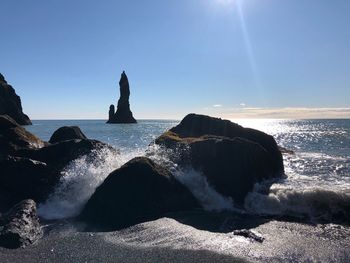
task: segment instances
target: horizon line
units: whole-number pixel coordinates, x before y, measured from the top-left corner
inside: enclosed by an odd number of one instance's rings
[[[350,117],[335,117],[331,118],[329,117],[322,117],[316,118],[318,117],[310,118],[248,118],[244,117],[228,118],[211,116],[209,117],[221,118],[219,119],[230,120],[240,119],[261,120],[350,120]],[[79,121],[83,121],[87,120],[94,121],[92,120],[101,121],[108,121],[108,119],[85,118],[69,118],[65,119],[61,118],[57,118],[48,119],[50,118],[44,119],[38,118],[40,119],[31,119],[31,121],[65,121],[69,120],[74,121],[74,120]],[[180,119],[176,119],[156,118],[135,118],[138,122],[138,120],[142,121],[153,120],[159,120],[176,121],[180,121],[184,118]],[[119,123],[122,124],[124,123]]]
[[[328,107],[293,107],[275,108],[253,107],[245,107],[237,108],[227,107],[220,105],[220,107],[214,105],[211,107],[207,107],[200,110],[189,111],[188,113],[168,113],[169,117],[165,115],[158,117],[146,117],[136,118],[136,120],[172,120],[177,121],[181,120],[190,113],[200,114],[218,118],[231,120],[240,119],[265,119],[288,120],[332,119],[350,119],[350,107],[336,107],[332,108]],[[107,117],[102,117],[102,114],[97,114],[94,118],[85,116],[81,117],[66,116],[70,114],[63,114],[67,117],[34,117],[33,120],[107,120]]]

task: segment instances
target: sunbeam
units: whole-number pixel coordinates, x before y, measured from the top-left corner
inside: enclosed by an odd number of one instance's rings
[[[258,90],[262,99],[265,100],[264,97],[263,86],[261,82],[260,76],[258,68],[254,54],[252,45],[247,27],[243,10],[241,0],[236,0],[235,3],[237,7],[238,17],[239,17],[240,25],[242,31],[244,42],[252,73],[255,86]]]

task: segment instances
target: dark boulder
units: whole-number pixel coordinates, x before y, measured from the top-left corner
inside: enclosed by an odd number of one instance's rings
[[[107,122],[108,123],[135,123],[137,122],[133,116],[133,115],[130,109],[129,99],[130,95],[130,91],[129,84],[127,76],[124,70],[122,74],[121,73],[121,78],[119,82],[120,90],[120,97],[118,101],[117,111],[115,112],[114,113],[115,108],[114,105],[110,105],[109,114],[109,118]]]
[[[284,170],[282,155],[273,136],[267,134],[261,131],[249,128],[245,128],[237,124],[230,121],[203,115],[192,114],[188,114],[179,124],[171,129],[172,135],[179,138],[196,138],[205,135],[210,135],[221,136],[230,138],[234,138],[238,137],[246,139],[259,144],[266,149],[272,160],[273,161],[274,173],[279,174],[283,174]],[[173,143],[173,139],[168,137],[166,132],[163,137],[157,138],[157,143],[162,144]]]
[[[80,157],[80,156],[87,155],[91,153],[96,153],[103,149],[108,149],[113,152],[117,153],[117,150],[107,144],[96,140],[86,139],[77,139],[73,140],[69,140],[49,145],[45,147],[38,149],[25,149],[17,152],[17,155],[20,156],[30,158],[44,162],[48,164],[53,170],[57,170],[59,171],[67,165],[72,161]]]
[[[26,246],[32,244],[42,237],[43,234],[36,211],[36,203],[32,200],[24,200],[16,205],[7,213],[3,216],[2,220],[2,224],[3,228],[0,232],[0,246],[13,249]]]
[[[55,184],[58,182],[60,176],[59,173],[54,173],[46,163],[27,158],[8,156],[0,159],[0,165],[1,169],[0,178],[0,211],[5,211],[23,199],[33,199],[39,202],[45,200],[45,199],[53,189]]]
[[[273,137],[260,131],[244,128],[236,124],[226,120],[200,115],[190,114],[185,117],[178,126],[173,128],[156,139],[156,143],[171,149],[176,149],[180,157],[180,164],[184,166],[190,165],[201,172],[207,178],[209,183],[220,193],[226,196],[232,197],[235,202],[242,205],[248,192],[252,190],[255,183],[265,180],[281,176],[283,173],[283,161],[282,156]]]
[[[242,204],[248,192],[252,190],[255,183],[267,179],[274,177],[273,168],[273,162],[265,149],[260,145],[251,141],[239,137],[232,139],[221,137],[203,137],[189,144],[189,159],[193,167],[203,173],[206,177],[211,185],[221,194],[232,197],[236,203]]]
[[[23,112],[20,98],[16,93],[13,87],[7,83],[3,75],[0,72],[0,114],[3,115],[8,115],[21,125],[30,125],[32,124],[28,116],[25,114]]]
[[[152,219],[159,218],[165,213],[178,211],[189,210],[200,206],[189,190],[180,183],[166,170],[147,158],[143,157],[139,157],[132,160],[110,174],[103,183],[95,192],[87,203],[80,216],[80,218],[98,228],[109,230],[114,230],[119,229]]]
[[[77,139],[87,139],[87,138],[83,133],[78,126],[63,126],[55,131],[51,137],[49,141],[51,143],[55,143],[64,141],[68,140]]]
[[[12,128],[18,127],[20,125],[17,122],[7,115],[0,115],[0,131],[1,131]]]
[[[17,150],[24,149],[35,149],[43,147],[45,144],[45,142],[41,140],[34,135],[27,131],[17,123],[13,119],[6,115],[0,115],[0,155],[14,154]]]

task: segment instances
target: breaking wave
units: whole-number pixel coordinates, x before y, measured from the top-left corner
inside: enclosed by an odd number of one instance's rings
[[[187,187],[207,211],[226,211],[243,212],[235,207],[233,200],[218,193],[208,182],[201,172],[194,169],[189,165],[185,166],[178,166],[180,153],[176,150],[167,149],[153,143],[150,147],[137,148],[131,151],[127,149],[122,150],[119,154],[107,148],[96,150],[71,162],[68,166],[63,169],[61,179],[55,190],[44,203],[39,204],[38,214],[45,219],[59,219],[77,216],[85,204],[97,188],[111,172],[133,158],[139,156],[146,156],[158,164],[166,168],[174,175],[177,180]],[[325,221],[350,221],[350,177],[333,174],[326,174],[315,176],[303,176],[295,172],[294,160],[285,159],[287,177],[277,182],[264,182],[256,185],[253,191],[248,194],[245,200],[245,208],[248,213],[261,215],[280,216],[289,216],[302,218],[306,217],[316,222]]]
[[[317,221],[335,221],[344,219],[350,222],[350,179],[349,136],[350,128],[348,120],[309,121],[275,121],[261,122],[258,127],[244,125],[262,130],[274,136],[279,145],[293,150],[296,154],[284,155],[285,170],[287,177],[276,183],[269,182],[257,184],[252,192],[247,195],[245,202],[245,208],[249,213],[263,215],[280,216],[307,217]],[[39,216],[49,219],[73,217],[77,215],[92,194],[108,175],[112,171],[134,157],[146,155],[157,163],[169,169],[176,178],[190,190],[206,210],[213,211],[227,210],[235,211],[234,201],[223,196],[214,189],[200,172],[195,170],[191,166],[181,167],[177,166],[179,154],[175,151],[164,149],[157,145],[148,146],[149,142],[157,138],[160,134],[176,124],[176,122],[145,121],[135,126],[102,126],[95,123],[87,124],[83,122],[87,130],[91,131],[91,137],[104,141],[122,149],[118,155],[105,149],[77,159],[70,163],[62,172],[62,177],[54,192],[45,203],[39,204]],[[44,135],[48,132],[41,128]]]
[[[346,180],[341,183],[339,178],[336,182],[323,181],[319,178],[306,177],[294,175],[287,179],[272,185],[266,195],[266,183],[257,184],[252,192],[248,194],[245,200],[245,207],[248,212],[255,214],[281,216],[290,216],[302,218],[308,218],[314,222],[341,222],[350,220],[350,185]]]
[[[80,213],[83,207],[95,190],[105,179],[112,171],[118,168],[128,161],[135,157],[145,155],[157,163],[169,169],[178,181],[185,185],[201,203],[204,209],[210,211],[233,210],[234,208],[232,199],[223,196],[217,192],[209,184],[204,176],[190,167],[183,169],[170,159],[175,156],[176,152],[162,148],[156,145],[151,145],[147,150],[139,148],[132,151],[124,150],[119,155],[107,148],[100,150],[95,150],[89,154],[82,156],[68,164],[62,171],[62,176],[54,191],[44,203],[39,204],[38,209],[39,216],[46,219],[59,219],[75,217]]]
[[[234,203],[232,199],[224,196],[219,193],[212,187],[204,176],[198,171],[194,169],[190,166],[184,167],[179,166],[177,163],[180,154],[178,154],[177,150],[171,150],[155,144],[152,144],[147,152],[147,156],[155,162],[169,169],[177,180],[188,188],[196,198],[201,204],[204,209],[208,211],[220,211],[227,210],[231,211],[235,210]]]
[[[55,190],[44,203],[39,204],[38,209],[39,216],[46,219],[59,219],[73,217],[78,215],[83,207],[95,190],[114,169],[118,168],[129,159],[134,157],[132,153],[121,155],[107,148],[96,150],[94,150],[89,154],[80,157],[68,164],[61,172],[62,176],[59,183],[56,187]]]

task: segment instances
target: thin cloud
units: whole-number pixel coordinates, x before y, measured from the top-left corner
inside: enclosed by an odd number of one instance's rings
[[[207,111],[206,114],[213,115],[218,117],[230,119],[241,118],[264,118],[287,119],[327,119],[325,118],[333,119],[350,118],[350,108],[310,108],[302,107],[268,108],[247,107],[237,108],[226,108],[222,107],[219,112],[217,111],[213,112]]]
[[[220,104],[219,104],[214,104],[213,107],[216,108],[220,108],[224,106]]]

